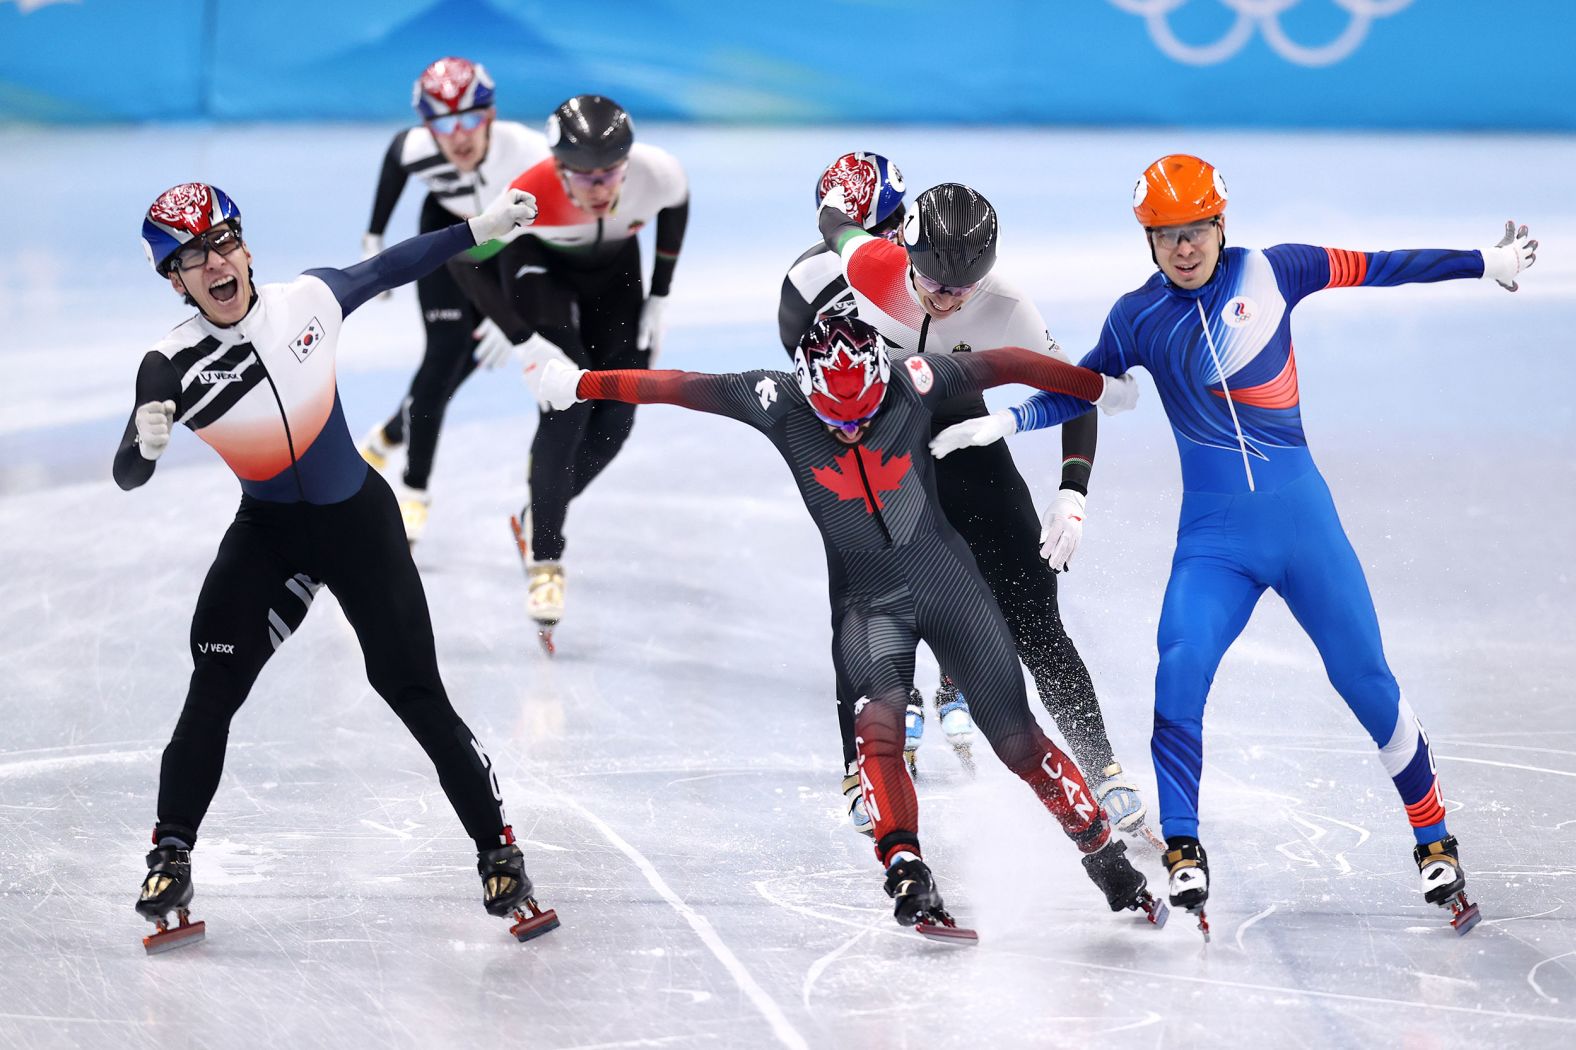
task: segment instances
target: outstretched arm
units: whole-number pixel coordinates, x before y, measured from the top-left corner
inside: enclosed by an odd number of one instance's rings
[[[1346,287],[1382,287],[1473,278],[1492,279],[1511,292],[1517,289],[1516,275],[1534,263],[1538,242],[1529,236],[1527,228],[1508,221],[1503,238],[1495,245],[1479,250],[1419,249],[1367,252],[1298,244],[1285,244],[1266,249],[1265,255],[1269,258],[1290,305],[1318,290]]]
[[[345,317],[380,292],[408,283],[431,272],[458,252],[507,233],[516,226],[529,224],[536,215],[535,200],[529,193],[512,189],[505,192],[478,216],[442,229],[405,240],[370,258],[344,269],[321,268],[306,271],[324,282],[336,296]]]
[[[148,351],[140,365],[136,381],[135,406],[113,461],[112,474],[119,487],[128,491],[147,482],[154,473],[155,462],[168,445],[172,426],[180,411],[180,381],[169,359],[156,351]]]
[[[564,410],[584,400],[616,400],[636,404],[664,403],[733,418],[762,430],[772,428],[788,410],[789,403],[779,392],[795,379],[786,373],[760,370],[741,373],[710,374],[670,370],[633,369],[594,371],[578,369],[559,352],[529,352],[524,370],[526,382],[545,410]]]

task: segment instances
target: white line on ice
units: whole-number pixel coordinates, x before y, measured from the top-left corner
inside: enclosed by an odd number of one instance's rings
[[[1527,978],[1528,983],[1539,996],[1551,1002],[1559,1002],[1558,998],[1545,993],[1535,978],[1536,971],[1546,964],[1568,956],[1576,955],[1576,949],[1544,959],[1537,963],[1528,971]]]
[[[646,857],[600,818],[574,799],[559,795],[559,799],[566,807],[575,811],[594,827],[641,871],[649,885],[683,918],[766,1020],[781,1043],[796,1050],[808,1050],[808,1043],[793,1027],[777,1004],[754,979],[736,956],[720,938],[708,920],[693,909],[670,887]]]
[[[1447,754],[1435,754],[1435,760],[1475,764],[1516,769],[1565,777],[1576,778],[1576,771],[1561,770]],[[1375,753],[1371,750],[1367,750],[1290,745],[1268,744],[1263,746],[1267,749],[1290,751],[1356,755],[1371,755]]]
[[[850,948],[864,938],[871,929],[862,929],[837,947],[819,958],[807,969],[802,988],[802,1001],[807,1010],[811,1009],[811,996],[814,985],[826,969]],[[755,887],[758,893],[769,900],[761,882],[755,882]]]
[[[1273,913],[1277,910],[1278,905],[1272,903],[1270,906],[1245,920],[1238,926],[1235,937],[1235,942],[1239,951],[1245,952],[1245,947],[1243,943],[1243,937],[1245,932],[1249,927]]]

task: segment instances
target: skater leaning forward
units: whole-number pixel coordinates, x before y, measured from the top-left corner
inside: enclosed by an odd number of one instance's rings
[[[1025,349],[1004,348],[957,356],[907,355],[889,361],[886,339],[857,317],[819,320],[800,342],[795,374],[765,370],[718,375],[642,370],[584,371],[550,352],[531,355],[525,369],[539,400],[558,410],[589,400],[675,404],[736,419],[761,431],[790,465],[802,499],[823,536],[830,574],[834,665],[838,674],[856,690],[855,736],[860,783],[898,922],[932,929],[952,925],[919,848],[917,799],[903,760],[904,719],[917,642],[924,640],[970,696],[977,725],[1002,761],[1030,786],[1084,855],[1084,865],[1113,908],[1157,908],[1110,830],[1075,763],[1041,732],[1030,712],[1010,633],[966,545],[939,508],[930,453],[931,413],[948,398],[1015,381],[1057,391],[1068,416],[1085,411],[1092,400],[1113,411],[1130,405],[1132,387]]]
[[[143,244],[156,271],[199,312],[157,343],[144,357],[136,379],[136,406],[114,461],[114,478],[127,491],[148,482],[179,421],[221,454],[242,484],[242,500],[201,590],[191,628],[193,671],[183,709],[163,756],[154,841],[137,909],[161,931],[145,941],[152,952],[200,938],[202,924],[186,924],[193,893],[191,852],[220,779],[229,726],[264,664],[301,621],[320,583],[333,591],[361,644],[369,680],[420,743],[476,849],[487,911],[506,916],[527,905],[534,914],[515,928],[522,940],[557,925],[551,912],[538,915],[486,753],[453,709],[440,680],[426,601],[390,486],[357,455],[338,397],[334,357],[344,318],[372,296],[428,273],[452,255],[530,222],[536,207],[528,193],[510,191],[473,219],[406,241],[347,269],[315,268],[287,283],[254,286],[238,207],[217,187],[190,182],[170,189],[154,202],[143,220]],[[180,927],[165,931],[171,910],[180,916]]]
[[[802,256],[795,275],[824,310],[841,311],[843,301],[893,343],[909,352],[958,355],[989,347],[1018,346],[1066,362],[1032,298],[997,268],[998,214],[985,197],[966,185],[945,183],[922,192],[899,215],[900,233],[882,237],[881,207],[897,196],[903,181],[886,159],[853,153],[833,163],[818,182],[818,223],[826,256]],[[1065,569],[1080,540],[1097,436],[1096,415],[1085,412],[1063,426],[1063,464],[1058,494],[1040,523],[1028,486],[1004,445],[971,450],[935,465],[936,488],[945,516],[967,545],[1008,626],[1019,658],[1033,677],[1037,693],[1082,768],[1097,775],[1091,788],[1118,829],[1159,845],[1145,822],[1145,804],[1114,755],[1091,676],[1060,619],[1057,572]],[[986,415],[984,399],[975,391],[938,406],[932,422],[933,433],[956,421]],[[945,663],[936,708],[943,714],[963,701]],[[852,761],[851,716],[840,688],[846,760]],[[909,708],[909,748],[916,746],[923,708]],[[816,265],[832,272],[834,283],[813,289]],[[836,295],[837,282],[846,287],[846,298]],[[1038,556],[1043,542],[1049,561]]]
[[[532,194],[541,209],[535,224],[499,254],[497,269],[478,268],[462,257],[449,265],[461,286],[508,342],[522,349],[554,346],[583,367],[628,369],[648,367],[661,348],[666,305],[688,221],[689,190],[686,172],[673,154],[636,138],[630,115],[614,101],[599,95],[579,95],[562,102],[548,119],[545,135],[552,155],[516,176],[513,187]],[[528,581],[526,608],[546,649],[552,653],[552,631],[564,614],[566,595],[566,522],[571,504],[612,462],[633,430],[634,406],[606,403],[542,413],[531,447],[528,469],[528,502],[511,522]],[[648,291],[643,288],[638,231],[654,222],[656,252]]]
[[[1199,840],[1198,796],[1203,754],[1202,715],[1215,670],[1266,588],[1276,589],[1317,648],[1333,686],[1373,741],[1400,797],[1416,841],[1414,853],[1426,902],[1450,907],[1457,931],[1470,930],[1478,910],[1466,900],[1456,838],[1449,834],[1430,743],[1386,662],[1370,589],[1301,429],[1299,388],[1290,332],[1291,311],[1305,297],[1325,289],[1486,278],[1514,292],[1517,274],[1534,261],[1537,242],[1510,223],[1501,242],[1480,251],[1422,249],[1368,252],[1287,243],[1262,250],[1225,246],[1226,186],[1214,167],[1193,155],[1165,156],[1146,169],[1135,187],[1134,211],[1158,269],[1145,285],[1119,299],[1083,365],[1113,377],[1143,366],[1154,380],[1179,448],[1184,489],[1177,546],[1161,613],[1152,746],[1173,902],[1202,915],[1210,888],[1206,854]],[[938,437],[937,454],[1039,426],[1058,417],[1060,405],[1038,396],[1000,416],[961,424]]]

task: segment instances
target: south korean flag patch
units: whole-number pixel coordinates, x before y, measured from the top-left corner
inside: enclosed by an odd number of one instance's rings
[[[912,384],[918,393],[922,395],[929,393],[934,384],[934,374],[929,364],[922,355],[915,355],[910,357],[905,361],[904,366]]]
[[[299,362],[305,362],[307,358],[322,342],[324,338],[324,331],[317,318],[313,317],[305,327],[290,344],[291,350]]]

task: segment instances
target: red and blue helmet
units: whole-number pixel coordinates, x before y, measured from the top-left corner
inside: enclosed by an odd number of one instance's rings
[[[851,152],[838,157],[821,174],[816,186],[816,207],[819,208],[826,193],[835,185],[842,184],[849,212],[867,230],[872,229],[885,220],[903,205],[906,187],[901,172],[893,162],[878,154],[862,152]]]
[[[423,120],[494,106],[495,84],[482,65],[460,57],[450,56],[435,61],[425,69],[414,85],[412,104]]]
[[[890,362],[885,339],[874,326],[852,315],[819,318],[800,340],[794,358],[799,385],[814,412],[822,422],[851,434],[880,409],[890,374]]]
[[[239,232],[242,216],[234,202],[221,190],[209,184],[193,182],[178,185],[163,192],[147,210],[142,227],[142,242],[148,260],[157,273],[163,274],[167,263],[177,250],[192,239],[227,221]]]

